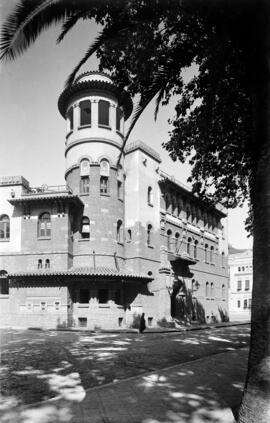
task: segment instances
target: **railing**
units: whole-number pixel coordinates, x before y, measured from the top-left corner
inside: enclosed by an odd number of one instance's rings
[[[21,195],[26,196],[36,194],[40,194],[49,193],[47,194],[54,193],[68,193],[72,194],[72,192],[71,188],[67,185],[62,185],[50,186],[43,184],[45,185],[43,185],[39,187],[31,187],[24,193]]]
[[[160,176],[164,178],[168,179],[173,182],[175,183],[186,190],[186,191],[191,192],[192,190],[190,186],[184,184],[174,177],[175,176],[170,175],[163,171],[160,171]]]

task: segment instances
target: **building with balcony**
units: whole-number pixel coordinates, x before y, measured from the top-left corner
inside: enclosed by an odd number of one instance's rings
[[[229,260],[228,258],[230,279],[229,286],[229,317],[231,321],[250,321],[251,315],[252,292],[253,280],[253,262],[252,249],[248,249],[237,252],[235,251],[229,254]]]
[[[65,147],[66,170],[65,174],[66,186],[45,186],[33,188],[23,176],[1,177],[0,182],[0,326],[58,328],[62,327],[94,329],[99,328],[123,328],[133,326],[144,311],[148,327],[162,325],[175,319],[181,322],[203,321],[212,322],[226,319],[228,314],[227,234],[226,213],[219,207],[212,207],[203,203],[185,186],[161,170],[161,159],[158,153],[141,141],[129,143],[123,152],[124,124],[132,112],[133,105],[128,93],[117,88],[106,73],[87,72],[79,76],[59,97],[58,108],[67,123]]]

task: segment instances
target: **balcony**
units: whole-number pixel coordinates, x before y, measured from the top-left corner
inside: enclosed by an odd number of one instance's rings
[[[43,194],[62,194],[60,193],[67,194],[72,194],[72,191],[70,187],[66,185],[60,185],[50,186],[43,184],[45,185],[43,185],[39,187],[29,187],[29,188],[26,192],[22,193],[22,197],[31,195],[32,196],[36,194],[38,195]]]

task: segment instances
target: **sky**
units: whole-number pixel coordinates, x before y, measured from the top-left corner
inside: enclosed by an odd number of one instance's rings
[[[29,181],[31,186],[50,185],[60,185],[65,183],[64,179],[65,161],[64,157],[66,128],[65,121],[60,114],[57,107],[58,98],[64,87],[65,80],[81,58],[98,33],[98,28],[92,21],[78,23],[60,44],[56,46],[56,39],[60,31],[60,26],[54,26],[44,32],[30,48],[22,55],[17,57],[15,61],[0,63],[0,91],[1,95],[0,108],[0,176],[22,175]],[[161,107],[156,122],[154,118],[154,101],[150,104],[136,125],[130,137],[130,142],[139,139],[158,151],[162,159],[162,170],[175,177],[183,183],[188,185],[186,181],[190,173],[190,165],[173,162],[162,146],[162,142],[169,140],[169,128],[168,119],[173,117],[175,100],[167,106]],[[243,207],[228,211],[229,231],[228,236],[230,244],[237,248],[252,248],[252,238],[247,238],[247,234],[244,228],[244,223],[247,213],[247,205]],[[16,3],[16,0],[0,0],[0,27]],[[82,67],[81,72],[88,70],[97,70],[98,62],[94,56]]]

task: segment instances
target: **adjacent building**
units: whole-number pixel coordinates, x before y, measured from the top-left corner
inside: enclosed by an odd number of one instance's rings
[[[65,174],[66,185],[33,187],[23,176],[0,177],[0,326],[58,328],[62,327],[94,329],[99,328],[122,328],[136,326],[139,317],[144,311],[148,327],[168,324],[174,319],[181,322],[213,322],[228,319],[227,219],[225,211],[218,207],[211,207],[201,202],[188,188],[161,170],[161,159],[158,153],[141,141],[130,143],[121,154],[124,136],[124,123],[132,112],[133,105],[129,94],[115,86],[107,74],[96,72],[86,72],[78,77],[60,96],[58,106],[61,114],[67,123],[65,150],[66,169]]]
[[[253,282],[253,264],[252,249],[248,249],[237,252],[235,251],[229,254],[229,271],[230,277],[229,300],[229,317],[231,321],[249,321],[251,317],[252,288]]]

